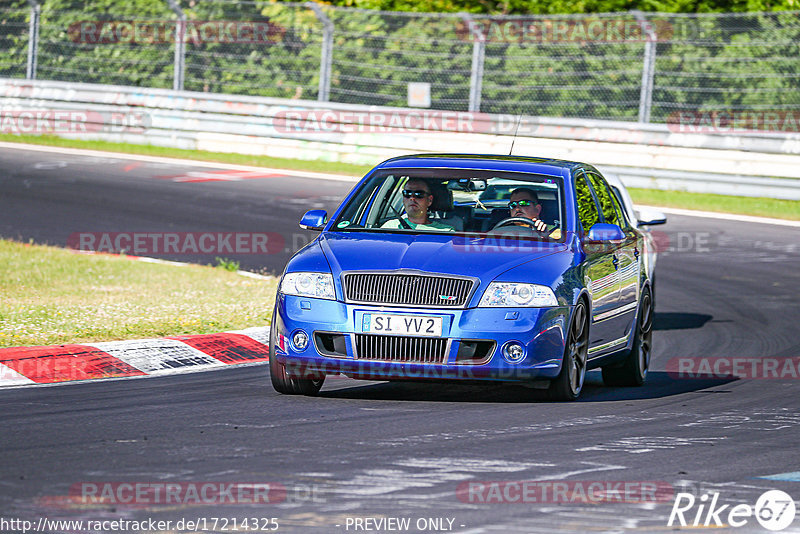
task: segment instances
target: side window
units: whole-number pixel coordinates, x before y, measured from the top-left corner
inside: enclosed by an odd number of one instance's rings
[[[615,224],[621,227],[625,226],[624,220],[621,222],[618,208],[615,204],[615,200],[609,191],[604,179],[594,173],[588,172],[587,175],[591,183],[599,201],[603,214],[604,219],[606,223]]]
[[[593,225],[599,221],[599,217],[594,198],[583,174],[574,176],[575,187],[579,218],[583,227],[583,232],[587,233]]]
[[[616,187],[613,187],[609,184],[613,199],[620,215],[620,220],[625,222],[619,226],[623,228],[630,227],[631,223],[629,216],[625,209],[623,207],[623,202],[620,193]]]

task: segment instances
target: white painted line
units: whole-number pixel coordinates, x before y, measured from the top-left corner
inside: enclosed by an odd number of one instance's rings
[[[185,262],[180,262],[148,257],[138,256],[130,256],[127,258],[147,263],[169,265],[182,267],[190,265],[198,265]]]
[[[767,224],[794,227],[800,227],[800,221],[789,220],[761,217],[735,214],[712,212],[655,206],[636,206],[634,207],[651,208],[662,211],[666,214],[671,214],[695,217],[699,217],[726,220]]]
[[[277,280],[277,277],[259,274],[241,270],[237,270],[236,273],[242,276],[255,279],[262,280]]]
[[[22,375],[13,369],[1,363],[0,364],[0,387],[35,384],[35,382]]]
[[[184,167],[188,166],[261,172],[261,173],[274,173],[305,178],[339,181],[354,183],[361,178],[338,174],[273,168],[194,160],[102,151],[28,144],[24,143],[0,142],[0,148],[7,148],[17,150],[25,150],[61,154],[99,157],[170,164]]]
[[[141,340],[103,342],[85,344],[99,349],[150,375],[157,375],[170,374],[211,367],[227,366],[226,364],[178,340],[160,339],[145,339]]]
[[[785,481],[800,482],[800,471],[796,472],[791,472],[772,475],[767,476],[757,477],[758,478],[763,479]]]

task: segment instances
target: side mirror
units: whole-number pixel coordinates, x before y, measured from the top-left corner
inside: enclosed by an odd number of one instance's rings
[[[625,234],[618,225],[606,223],[597,223],[592,226],[587,235],[585,240],[591,242],[604,242],[621,241],[625,239]]]
[[[665,214],[657,209],[649,208],[639,208],[637,213],[638,219],[637,227],[650,226],[664,224],[667,222],[667,218]]]
[[[321,231],[327,222],[327,212],[324,210],[310,210],[304,214],[299,223],[300,228],[310,230]]]

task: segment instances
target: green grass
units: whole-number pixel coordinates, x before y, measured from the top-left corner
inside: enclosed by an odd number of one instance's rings
[[[800,202],[789,200],[762,198],[739,197],[713,194],[691,193],[679,191],[667,191],[630,188],[629,192],[635,204],[678,208],[767,217],[794,220],[800,220]]]
[[[173,335],[213,333],[227,330],[268,325],[276,292],[276,279],[263,280],[248,278],[222,268],[195,265],[179,266],[139,262],[119,256],[82,254],[54,247],[24,244],[0,239],[0,347],[60,344],[154,337]]]
[[[0,134],[0,141],[19,142],[44,145],[107,151],[237,164],[319,172],[337,173],[353,176],[363,176],[371,166],[312,160],[302,160],[178,149],[145,145],[96,141],[64,139],[54,136],[45,136]],[[635,203],[648,205],[769,217],[796,220],[800,220],[800,202],[794,201],[764,198],[754,198],[646,189],[629,189]]]

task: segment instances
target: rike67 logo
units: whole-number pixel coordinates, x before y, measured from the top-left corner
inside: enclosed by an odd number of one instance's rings
[[[668,521],[667,526],[695,527],[722,527],[727,525],[733,527],[743,527],[754,517],[762,527],[771,531],[780,531],[791,525],[795,517],[796,509],[795,503],[790,495],[780,490],[768,490],[759,497],[754,505],[744,503],[732,505],[728,504],[718,505],[719,493],[705,493],[698,498],[690,493],[677,493]]]

